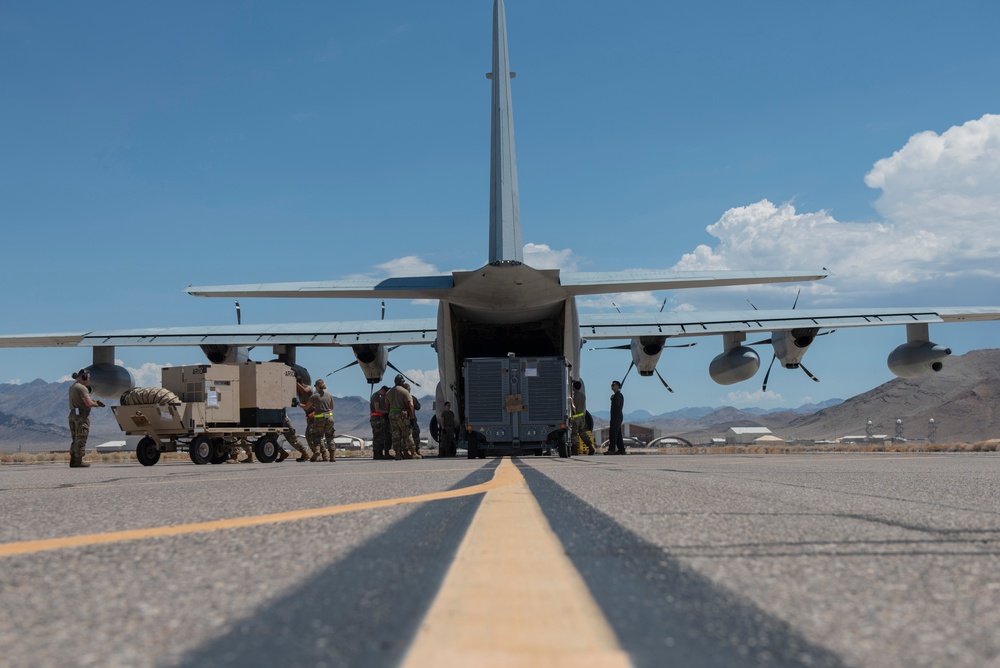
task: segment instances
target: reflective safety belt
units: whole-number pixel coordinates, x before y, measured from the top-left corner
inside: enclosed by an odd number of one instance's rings
[[[585,411],[584,413],[580,413],[572,415],[572,418],[580,418],[585,416]]]
[[[332,417],[333,413],[331,412],[327,412],[329,413],[317,413],[312,416],[315,418],[319,418]]]

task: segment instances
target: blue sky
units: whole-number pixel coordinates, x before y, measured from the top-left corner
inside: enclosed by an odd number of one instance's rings
[[[180,292],[189,284],[295,281],[477,268],[487,261],[491,1],[433,2],[0,3],[0,220],[4,236],[0,252],[0,334],[228,323],[235,319],[232,300],[197,299]],[[532,263],[590,272],[636,268],[831,269],[835,276],[803,289],[800,306],[1000,305],[1000,51],[994,46],[1000,6],[992,2],[858,2],[566,3],[507,0],[523,237]],[[632,373],[625,386],[628,408],[660,412],[689,405],[783,406],[857,394],[891,378],[884,359],[906,336],[901,327],[839,332],[819,340],[803,361],[823,381],[816,385],[799,372],[775,369],[766,396],[759,393],[762,376],[728,388],[710,381],[707,363],[722,350],[718,336],[664,355],[658,366],[677,394]],[[787,308],[797,289],[752,287],[584,300],[580,310],[655,309],[665,296],[671,309]],[[375,301],[243,300],[244,323],[378,318]],[[0,382],[54,381],[90,362],[89,350],[0,349]],[[932,338],[959,353],[998,345],[1000,323],[932,326]],[[610,380],[626,372],[627,352],[584,352],[583,374],[598,407]],[[145,381],[154,365],[202,362],[194,349],[119,349],[117,355]],[[431,349],[406,348],[391,354],[396,366],[434,383],[436,359]],[[348,349],[300,350],[299,359],[318,378],[354,359]],[[368,387],[353,368],[331,377],[335,394],[364,394]],[[389,301],[388,317],[433,317],[435,306]]]

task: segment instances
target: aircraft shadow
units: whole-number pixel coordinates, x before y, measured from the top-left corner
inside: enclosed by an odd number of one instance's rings
[[[678,562],[660,548],[617,524],[614,520],[532,468],[525,466],[519,468],[542,508],[552,528],[636,667],[685,666],[844,666],[844,661],[830,650],[810,643],[783,621],[767,613],[748,600],[724,588]]]
[[[482,499],[482,495],[425,503],[410,515],[325,568],[293,592],[254,612],[253,617],[239,621],[233,630],[186,655],[179,665],[192,667],[225,666],[381,666],[399,665],[438,591],[460,543]],[[479,469],[453,487],[461,488],[489,481],[498,463]]]

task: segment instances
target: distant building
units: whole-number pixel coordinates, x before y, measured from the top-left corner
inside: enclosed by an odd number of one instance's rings
[[[772,434],[768,434],[759,437],[753,440],[753,445],[761,445],[774,446],[785,445],[785,440]]]
[[[772,435],[771,430],[765,427],[732,427],[726,432],[726,445],[749,445],[753,444],[755,440],[763,436]]]

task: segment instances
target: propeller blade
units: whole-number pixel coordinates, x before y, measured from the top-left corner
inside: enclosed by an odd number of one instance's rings
[[[385,321],[385,302],[383,299],[381,302],[381,320]]]
[[[831,334],[836,332],[837,330],[835,329],[831,329],[833,330],[830,330],[818,333],[816,336],[821,336]]]
[[[666,348],[682,348],[691,347],[697,345],[697,341],[693,343],[684,344],[668,345],[663,346]]]
[[[799,297],[801,293],[801,287],[797,292],[796,297],[794,301],[792,307],[792,311],[796,308]]]
[[[405,380],[409,381],[409,382],[418,387],[422,386],[414,380],[410,378],[390,362],[387,362],[387,366],[395,371],[399,374],[403,376]]]
[[[339,368],[327,374],[325,377],[328,377],[340,371],[360,363],[356,360],[346,365]]]
[[[655,371],[657,376],[663,385],[668,391],[672,393],[674,392],[667,383],[662,376],[658,370],[654,368],[654,372]]]
[[[631,349],[631,344],[625,344],[623,345],[604,347],[589,348],[588,350],[614,349],[627,350]]]
[[[816,382],[820,382],[818,378],[816,377],[810,372],[804,366],[800,364],[800,367],[805,374],[812,380]]]
[[[235,302],[236,313],[237,319],[237,324],[240,325],[241,323],[241,308],[239,303],[237,299]]]
[[[776,358],[776,355],[772,355],[772,359],[769,365],[764,378],[762,386],[762,392],[766,392],[767,382],[774,362]]]
[[[750,305],[754,310],[758,310],[758,309],[748,298],[747,300]]]
[[[667,302],[667,298],[665,297],[663,301],[659,310],[660,313],[662,313],[664,309]]]
[[[630,365],[625,375],[622,379],[620,383],[620,384],[623,388],[625,380],[635,365],[633,360],[633,362],[630,362]]]

